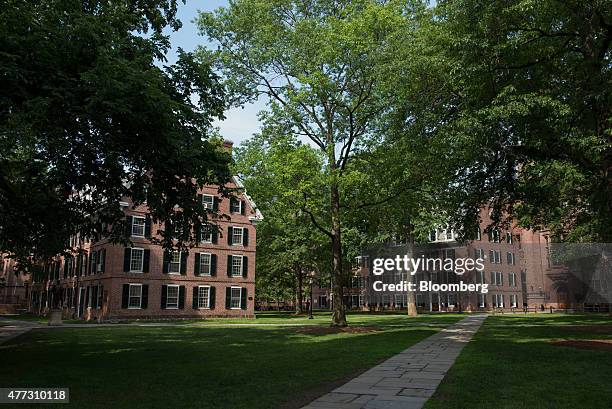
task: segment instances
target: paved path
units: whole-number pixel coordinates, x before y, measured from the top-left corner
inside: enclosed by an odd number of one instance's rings
[[[485,319],[487,315],[470,316],[451,326],[425,339],[367,371],[338,388],[308,404],[302,409],[419,409],[434,392],[439,384],[453,364],[463,348],[469,341]]]
[[[9,319],[0,318],[0,345],[7,341],[29,331],[33,328],[41,327],[41,325],[39,324],[26,321],[21,321]]]

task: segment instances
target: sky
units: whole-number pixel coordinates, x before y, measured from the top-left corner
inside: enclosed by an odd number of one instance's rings
[[[206,40],[206,38],[199,35],[197,27],[193,21],[198,16],[198,10],[203,11],[211,11],[219,7],[226,6],[227,0],[187,0],[186,5],[179,1],[178,12],[178,17],[183,24],[182,28],[175,32],[168,32],[172,46],[172,51],[167,55],[168,63],[173,63],[176,59],[176,49],[179,47],[186,51],[192,51],[196,49],[198,45],[203,45],[212,46]],[[259,131],[259,122],[257,118],[257,113],[266,107],[264,103],[259,101],[255,103],[247,105],[242,108],[233,108],[225,112],[226,119],[222,121],[217,121],[214,125],[220,129],[220,132],[223,137],[232,141],[237,145],[241,142],[249,138],[255,133]]]

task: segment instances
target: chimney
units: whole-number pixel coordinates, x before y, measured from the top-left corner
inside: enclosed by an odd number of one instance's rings
[[[231,155],[232,153],[233,142],[231,140],[225,139],[223,142],[223,149]]]

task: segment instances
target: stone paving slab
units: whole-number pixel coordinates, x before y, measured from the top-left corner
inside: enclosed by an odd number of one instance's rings
[[[433,394],[444,377],[453,364],[463,348],[476,332],[486,318],[486,315],[472,315],[425,339],[365,372],[329,393],[320,397],[301,409],[420,409]]]

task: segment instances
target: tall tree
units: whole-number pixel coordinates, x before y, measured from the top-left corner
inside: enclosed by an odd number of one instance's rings
[[[325,242],[325,236],[309,221],[309,216],[301,210],[306,206],[319,216],[327,212],[320,195],[321,189],[325,189],[322,157],[318,151],[308,145],[302,144],[290,137],[277,135],[278,130],[268,128],[257,136],[236,149],[236,171],[243,179],[245,186],[266,217],[258,227],[258,274],[261,285],[257,288],[258,298],[266,298],[270,294],[278,293],[279,285],[294,294],[297,314],[304,312],[303,300],[309,273],[316,271],[320,276],[325,270],[318,268],[322,248]]]
[[[423,133],[428,133],[439,147],[441,162],[445,164],[453,181],[449,186],[447,200],[458,210],[456,218],[467,236],[473,234],[479,208],[484,203],[491,204],[497,221],[503,221],[505,215],[518,216],[522,225],[529,227],[547,226],[566,240],[611,240],[612,204],[612,51],[612,3],[607,0],[580,1],[576,0],[505,1],[461,0],[457,1],[440,1],[429,23],[423,25],[418,42],[414,43],[420,53],[412,53],[420,63],[410,65],[415,80],[412,91],[420,103],[414,106]]]
[[[347,326],[343,300],[342,225],[341,215],[342,195],[342,184],[348,173],[348,166],[355,151],[366,150],[374,143],[377,119],[388,107],[381,92],[382,77],[380,67],[391,52],[388,48],[389,40],[422,6],[420,2],[383,2],[372,0],[345,1],[323,0],[309,2],[278,0],[236,0],[228,7],[200,15],[198,22],[201,32],[220,45],[216,53],[202,50],[203,58],[214,61],[223,74],[234,101],[238,104],[265,94],[269,99],[269,110],[264,119],[266,123],[282,125],[294,135],[306,138],[323,153],[328,171],[326,191],[330,217],[326,220],[317,219],[311,209],[303,208],[313,223],[330,241],[332,257],[333,285],[333,303],[332,326]]]
[[[180,51],[177,63],[163,68],[158,67],[169,47],[168,37],[162,34],[165,28],[175,30],[181,27],[176,17],[177,0],[36,0],[30,1],[0,0],[0,170],[0,250],[18,258],[22,265],[50,257],[64,250],[70,236],[78,233],[95,238],[107,236],[114,242],[125,242],[128,237],[119,203],[123,196],[130,196],[136,205],[146,202],[154,219],[183,232],[178,239],[183,244],[194,238],[190,226],[206,223],[206,212],[197,200],[196,189],[205,184],[222,184],[229,179],[229,156],[205,139],[212,119],[221,117],[225,106],[223,88],[207,65],[197,64],[191,54]],[[171,246],[170,232],[162,231],[164,245]]]

